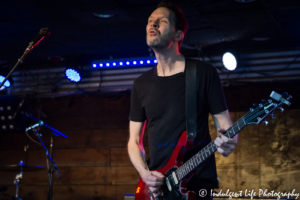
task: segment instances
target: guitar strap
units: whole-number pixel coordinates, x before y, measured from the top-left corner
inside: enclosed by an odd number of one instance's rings
[[[187,136],[189,139],[193,139],[196,137],[197,133],[197,96],[196,77],[197,73],[196,72],[198,62],[192,62],[191,60],[187,59],[185,65],[186,69],[186,126]]]

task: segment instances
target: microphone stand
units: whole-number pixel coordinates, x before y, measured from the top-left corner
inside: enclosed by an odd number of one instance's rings
[[[41,40],[49,36],[50,32],[48,28],[42,28],[39,33],[39,34],[35,39],[30,42],[28,47],[26,49],[22,56],[18,61],[11,71],[9,73],[2,82],[1,84],[0,82],[0,90],[4,84],[11,75],[18,65],[22,62],[26,55],[27,54],[37,45],[38,45]]]
[[[46,153],[47,159],[47,164],[49,180],[48,197],[47,199],[50,200],[54,199],[53,198],[53,173],[55,172],[60,179],[61,177],[61,176],[59,172],[58,168],[55,161],[53,159],[53,134],[51,134],[50,153],[47,148],[44,144],[41,138],[42,135],[37,132],[36,128],[34,128],[34,132],[37,138],[39,139],[40,143],[44,149]],[[49,164],[50,161],[50,166]]]
[[[21,57],[16,64],[5,78],[0,84],[0,90],[4,84],[15,70],[20,64],[21,62],[22,64],[23,60],[25,57],[30,51],[33,46],[33,44],[34,43],[30,42],[28,47],[27,47],[25,51]]]
[[[48,196],[47,200],[53,200],[53,175],[54,171],[58,176],[60,179],[61,177],[61,176],[58,170],[58,168],[56,164],[53,159],[53,151],[54,135],[57,136],[61,136],[67,138],[67,136],[47,124],[43,123],[43,125],[50,129],[52,131],[50,141],[50,151],[48,151],[41,138],[42,135],[37,132],[36,128],[32,128],[37,138],[39,139],[40,143],[43,147],[46,153],[47,159],[47,164],[49,181]],[[32,114],[27,114],[26,112],[25,116],[29,118],[39,122],[41,120],[36,119]],[[26,128],[26,134],[28,130]],[[50,164],[49,166],[49,162],[50,160]]]

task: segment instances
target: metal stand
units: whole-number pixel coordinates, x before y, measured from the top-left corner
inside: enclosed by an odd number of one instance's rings
[[[39,139],[40,143],[43,147],[46,153],[47,159],[48,174],[49,178],[48,196],[47,200],[52,200],[53,198],[53,172],[57,172],[56,173],[59,178],[61,178],[61,176],[58,170],[58,168],[56,164],[53,159],[53,134],[51,135],[50,152],[49,154],[48,150],[44,144],[41,138],[41,133],[40,135],[34,127],[34,131],[35,133],[37,138]],[[50,161],[50,165],[49,163]]]
[[[21,166],[21,172],[18,174],[16,176],[14,180],[14,184],[16,185],[16,192],[15,199],[19,199],[22,200],[18,197],[19,191],[19,183],[21,178],[22,180],[23,172],[23,168],[22,166],[24,165],[23,160],[22,162],[21,160],[19,165]]]
[[[16,68],[18,65],[19,67],[20,62],[21,64],[23,60],[28,52],[30,52],[30,46],[32,46],[31,42],[29,46],[28,46],[23,54],[16,64],[5,78],[2,82],[1,84],[0,82],[0,90],[4,84],[8,79]]]
[[[48,175],[49,177],[49,182],[48,197],[47,199],[50,200],[54,199],[53,198],[53,174],[54,170],[50,167],[49,166],[49,162],[47,158]],[[53,134],[51,134],[50,145],[50,155],[52,158],[53,160]]]
[[[46,153],[47,159],[46,158],[47,163],[48,175],[49,179],[48,188],[48,195],[47,199],[50,200],[54,199],[53,198],[53,173],[55,172],[60,179],[61,177],[61,176],[58,170],[58,168],[56,164],[53,160],[53,146],[54,136],[61,136],[67,138],[67,136],[50,126],[46,124],[43,123],[43,125],[52,131],[51,136],[50,145],[50,149],[49,153],[48,150],[44,144],[41,138],[42,135],[37,132],[36,127],[35,129],[32,125],[31,127],[32,129],[39,141],[41,146],[43,147]],[[31,114],[26,114],[26,116],[36,121],[40,121],[32,116]],[[25,132],[28,133],[26,132],[30,129],[26,129]]]

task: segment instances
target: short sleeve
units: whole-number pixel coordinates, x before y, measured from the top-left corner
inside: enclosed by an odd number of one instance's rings
[[[228,109],[224,95],[223,89],[221,83],[219,76],[216,70],[213,66],[211,66],[208,71],[207,75],[208,79],[207,91],[208,97],[207,95],[209,106],[209,110],[211,114],[217,114],[221,112],[225,111]]]
[[[144,122],[146,118],[145,111],[142,106],[140,99],[138,95],[138,90],[136,84],[136,82],[134,82],[131,93],[130,111],[129,120],[132,121],[140,122]]]

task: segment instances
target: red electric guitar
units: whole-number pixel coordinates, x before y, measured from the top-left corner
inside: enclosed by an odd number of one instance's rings
[[[162,168],[154,171],[161,172],[165,177],[164,183],[161,187],[163,194],[159,197],[154,197],[149,189],[140,177],[138,182],[135,197],[136,200],[183,200],[183,199],[192,200],[196,198],[196,194],[192,191],[187,191],[187,183],[194,174],[195,168],[201,164],[215,152],[217,148],[213,141],[196,154],[185,163],[183,163],[183,160],[186,150],[193,145],[193,140],[187,139],[186,131],[184,131],[181,136],[167,164]],[[273,111],[277,108],[283,112],[282,104],[290,105],[289,101],[292,97],[285,93],[281,95],[273,91],[270,96],[272,98],[257,105],[250,109],[250,111],[229,128],[224,134],[226,137],[232,138],[246,126],[250,124],[259,124],[263,121],[267,124],[268,122],[264,120],[267,116],[271,114],[274,119]]]

